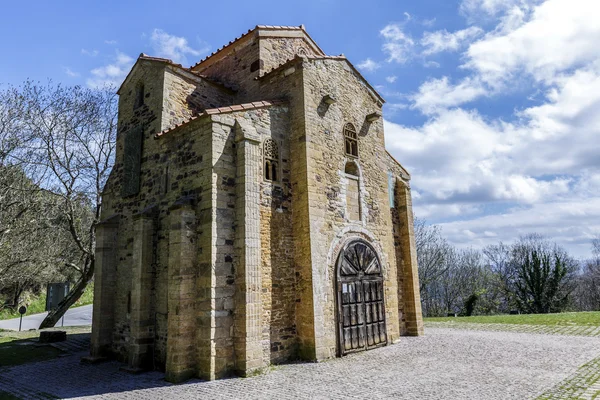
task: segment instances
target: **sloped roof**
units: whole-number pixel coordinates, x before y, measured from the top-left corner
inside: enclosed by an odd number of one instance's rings
[[[183,121],[156,134],[154,137],[158,138],[164,135],[190,123],[193,121],[206,116],[239,111],[243,111],[274,106],[287,104],[287,101],[283,100],[272,100],[268,101],[261,101],[221,107],[211,109],[207,109],[203,112],[197,115],[191,117]]]
[[[241,40],[258,30],[277,31],[299,31],[303,32],[306,38],[315,49],[323,55],[325,54],[315,41],[314,41],[306,31],[304,25],[296,26],[282,26],[260,25],[256,25],[256,28],[250,29],[245,33],[231,41],[211,54],[190,67],[190,71],[198,67],[202,64],[223,51],[227,49],[231,46],[237,43]]]
[[[140,60],[151,61],[162,63],[170,66],[174,68],[174,70],[179,70],[186,73],[191,74],[208,82],[224,89],[231,92],[235,92],[236,90],[223,83],[212,78],[207,77],[201,74],[196,73],[189,68],[185,68],[180,64],[174,63],[172,60],[164,58],[151,56],[141,53],[135,63],[132,67],[128,74],[125,78],[117,91],[119,95],[121,90],[130,77],[135,67]]]
[[[384,103],[386,102],[384,98],[372,86],[348,59],[342,54],[338,56],[320,56],[298,55],[291,59],[289,59],[278,66],[274,68],[260,76],[255,78],[255,79],[259,80],[275,72],[283,69],[287,66],[292,64],[297,61],[304,59],[309,60],[335,60],[344,61],[352,68],[353,72],[357,75],[359,79],[363,81],[366,85],[381,102]]]

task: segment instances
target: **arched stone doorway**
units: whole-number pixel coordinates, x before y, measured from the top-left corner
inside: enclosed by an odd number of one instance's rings
[[[352,352],[366,350],[387,344],[382,270],[380,260],[372,246],[363,240],[357,239],[346,244],[338,256],[336,280],[337,300],[338,344],[339,352],[341,356]]]

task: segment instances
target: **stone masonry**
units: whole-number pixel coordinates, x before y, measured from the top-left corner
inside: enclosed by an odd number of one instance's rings
[[[298,359],[317,361],[394,343],[403,335],[419,335],[423,333],[408,172],[385,151],[381,109],[384,101],[344,56],[326,56],[302,27],[258,26],[188,69],[165,59],[141,55],[120,88],[116,162],[103,193],[102,210],[103,222],[99,225],[91,358],[114,358],[128,364],[126,370],[161,370],[172,383],[195,377],[212,380],[234,374],[246,376],[264,371],[270,365]]]

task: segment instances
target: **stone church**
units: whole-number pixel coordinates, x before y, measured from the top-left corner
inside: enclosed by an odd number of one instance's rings
[[[215,379],[233,374],[252,375],[271,365],[297,359],[317,361],[392,344],[405,335],[419,335],[423,333],[408,172],[385,150],[381,96],[344,56],[327,56],[302,26],[257,26],[188,69],[167,59],[140,55],[120,89],[116,161],[103,193],[102,220],[97,229],[95,292],[90,360],[115,357],[133,371],[148,369],[163,370],[168,381],[177,382],[193,377]]]

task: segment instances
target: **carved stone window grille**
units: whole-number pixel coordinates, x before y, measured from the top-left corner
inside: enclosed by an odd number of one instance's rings
[[[264,143],[264,174],[265,180],[274,182],[278,181],[279,176],[278,172],[279,156],[279,149],[277,143],[272,139],[267,139]]]
[[[358,138],[357,133],[355,127],[351,123],[347,123],[344,127],[345,149],[346,154],[354,157],[358,157]]]

